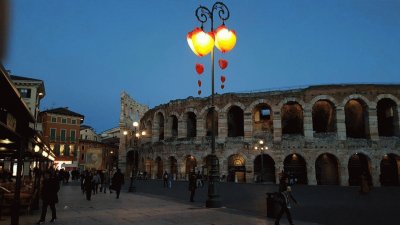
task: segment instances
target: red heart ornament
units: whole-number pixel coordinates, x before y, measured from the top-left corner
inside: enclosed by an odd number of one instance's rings
[[[196,67],[194,68],[196,68],[196,72],[200,75],[204,72],[204,66],[202,64],[196,63]]]
[[[221,82],[224,83],[226,79],[226,77],[222,75],[220,78]]]
[[[224,89],[224,84],[221,84],[221,89]]]
[[[198,95],[201,95],[201,90],[198,90]]]
[[[228,61],[224,59],[219,59],[219,60],[218,62],[220,67],[223,71],[228,65]]]
[[[201,80],[198,80],[198,85],[200,88],[202,84]]]

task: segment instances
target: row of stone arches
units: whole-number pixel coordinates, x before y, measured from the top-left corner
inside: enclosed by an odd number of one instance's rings
[[[289,99],[278,108],[273,108],[264,100],[259,100],[249,106],[251,109],[246,108],[241,104],[238,103],[230,105],[226,110],[226,121],[218,121],[220,114],[225,111],[206,109],[198,112],[194,109],[189,109],[183,114],[172,113],[167,116],[163,110],[159,110],[152,119],[148,119],[147,122],[142,121],[142,128],[147,130],[150,135],[156,135],[155,140],[164,140],[171,137],[184,137],[211,136],[213,131],[218,137],[218,126],[222,126],[222,123],[226,123],[227,131],[227,137],[235,137],[244,136],[245,124],[245,114],[251,114],[251,126],[252,134],[263,133],[274,133],[274,115],[278,116],[281,124],[282,134],[291,134],[304,135],[304,118],[309,115],[312,120],[312,130],[315,137],[319,134],[334,133],[338,132],[338,110],[344,110],[344,119],[346,136],[352,138],[370,138],[371,134],[370,130],[371,117],[377,117],[377,131],[379,136],[399,136],[400,132],[399,125],[399,110],[398,112],[399,101],[394,97],[390,95],[380,98],[375,105],[362,96],[354,95],[341,105],[340,107],[332,97],[327,96],[321,97],[315,100],[310,108],[303,102],[294,98]],[[376,114],[370,115],[370,110],[376,110]],[[212,121],[215,121],[214,128],[214,132],[212,129]],[[204,122],[199,123],[199,118]]]
[[[147,160],[142,159],[144,164],[147,165],[145,169],[149,174],[155,172],[154,178],[161,179],[164,171],[172,173],[176,179],[186,179],[190,171],[200,171],[206,178],[210,167],[209,156],[203,158],[201,163],[192,155],[187,155],[183,160],[184,166],[178,167],[178,161],[173,155],[165,160],[158,156],[154,161],[154,169],[151,168],[152,160]],[[340,163],[335,155],[328,153],[324,153],[317,157],[315,163],[315,172],[316,180],[318,185],[340,185]],[[372,185],[371,166],[371,161],[368,156],[362,153],[358,153],[351,156],[347,162],[348,178],[348,184],[351,186],[360,185],[362,174],[366,175]],[[384,186],[398,186],[400,177],[400,157],[395,154],[389,154],[382,157],[380,164],[380,184]],[[256,181],[275,183],[277,174],[275,162],[273,158],[267,154],[260,154],[255,157],[253,163],[253,177]],[[306,161],[301,155],[293,153],[284,158],[283,165],[284,172],[296,178],[298,184],[308,184],[307,167]],[[228,157],[227,164],[227,171],[221,171],[220,173],[226,175],[225,179],[229,182],[254,182],[247,179],[246,161],[242,155],[235,154]]]

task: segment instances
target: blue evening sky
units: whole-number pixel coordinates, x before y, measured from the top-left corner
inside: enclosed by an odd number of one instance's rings
[[[205,72],[201,78],[203,82],[202,97],[210,95],[210,56],[199,58],[192,53],[186,42],[186,34],[200,24],[195,17],[194,11],[200,4],[209,7],[216,1],[166,0],[33,0],[12,0],[8,52],[4,64],[15,75],[44,79],[47,94],[40,109],[67,106],[72,110],[85,115],[85,124],[90,125],[98,132],[118,126],[120,109],[120,93],[126,90],[136,101],[153,107],[173,100],[197,96],[197,75],[195,71],[195,63],[205,64]],[[400,83],[400,0],[253,0],[224,1],[230,9],[231,17],[225,24],[238,33],[237,46],[227,54],[216,53],[216,60],[222,57],[229,61],[229,67],[223,72],[216,66],[216,88],[217,93],[251,91],[317,84],[344,83]],[[225,75],[227,79],[224,91],[220,89],[219,75]],[[221,22],[216,19],[216,26]]]

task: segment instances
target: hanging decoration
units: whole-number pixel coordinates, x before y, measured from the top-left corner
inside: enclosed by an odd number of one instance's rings
[[[198,95],[201,95],[202,91],[201,93],[201,90],[198,90]]]
[[[224,59],[219,59],[218,62],[219,66],[223,71],[228,65],[228,61]]]
[[[228,28],[226,26],[222,25],[215,30],[215,46],[223,53],[227,52],[233,49],[236,43],[236,32],[233,30],[228,30]]]
[[[197,62],[195,68],[197,73],[200,75],[204,72],[204,66],[202,64],[198,63]]]
[[[201,80],[198,80],[198,85],[200,88],[202,84]]]
[[[223,74],[220,78],[222,83],[224,83],[226,79],[226,78]]]

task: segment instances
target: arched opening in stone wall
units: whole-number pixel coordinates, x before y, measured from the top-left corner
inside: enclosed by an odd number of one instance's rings
[[[171,123],[171,133],[172,137],[178,137],[178,118],[174,115],[173,114],[170,118],[172,122]]]
[[[133,175],[136,176],[139,167],[138,167],[140,159],[139,158],[138,152],[135,150],[131,150],[127,152],[127,157],[129,164],[129,165],[131,176]]]
[[[327,100],[320,100],[314,103],[312,110],[313,130],[316,133],[331,133],[336,132],[336,111],[334,106],[333,103]]]
[[[253,134],[257,134],[258,132],[262,132],[273,133],[273,128],[272,111],[270,106],[264,103],[261,103],[256,106],[253,110]]]
[[[286,175],[292,176],[296,179],[298,184],[306,184],[308,183],[307,178],[307,170],[306,163],[304,159],[301,155],[297,154],[290,154],[285,158],[284,163],[284,171]]]
[[[196,137],[197,128],[196,127],[196,115],[192,112],[188,112],[187,114],[186,112],[187,124],[187,137]]]
[[[275,183],[275,163],[271,156],[267,154],[263,154],[257,156],[254,161],[254,175],[256,182],[270,182]]]
[[[387,154],[389,155],[385,155],[381,161],[380,166],[380,170],[381,172],[380,177],[380,181],[382,186],[399,186],[400,162],[400,158],[398,155],[394,154]]]
[[[227,115],[228,131],[228,137],[237,137],[244,136],[244,120],[243,111],[240,107],[236,106],[232,106],[229,110]]]
[[[339,185],[339,170],[337,157],[333,155],[328,153],[324,153],[318,157],[315,163],[316,174],[317,184],[320,185]]]
[[[156,160],[155,159],[157,169],[156,170],[156,178],[158,179],[162,179],[163,175],[163,162],[161,158],[162,157],[157,157]]]
[[[347,137],[352,138],[367,138],[369,135],[367,133],[368,127],[368,114],[367,105],[362,100],[358,99],[351,99],[346,103],[345,108],[345,115],[346,133]]]
[[[197,166],[197,162],[194,156],[190,155],[189,155],[187,156],[186,156],[185,173],[185,174],[187,178],[189,177],[189,173],[192,172],[198,172],[196,171],[195,171]]]
[[[148,120],[146,124],[146,136],[151,137],[152,135],[152,124],[151,120]]]
[[[162,113],[160,112],[158,112],[157,116],[158,126],[159,138],[160,142],[162,140],[164,140],[164,117]]]
[[[301,105],[296,102],[290,101],[282,106],[281,112],[282,116],[281,121],[282,119],[282,134],[298,134],[302,135],[304,134],[303,129],[303,110],[301,106]]]
[[[172,156],[170,156],[169,159],[170,168],[170,172],[174,178],[175,180],[178,174],[178,166],[176,158]]]
[[[215,136],[218,136],[218,111],[217,113],[214,109],[214,120],[213,119],[213,110],[211,109],[209,109],[207,114],[206,121],[206,136],[212,136],[212,122],[214,121],[214,130]]]
[[[369,184],[372,185],[372,179],[370,171],[370,162],[369,158],[365,155],[361,153],[356,153],[350,157],[348,165],[349,177],[349,185],[352,186],[359,186],[361,183],[361,175],[364,174],[367,178]]]
[[[387,98],[385,98],[378,101],[377,106],[378,128],[379,137],[380,136],[384,136],[388,137],[397,135],[396,134],[396,130],[398,130],[398,120],[399,122],[397,107],[396,103],[392,100]]]
[[[233,154],[235,155],[231,155],[228,159],[228,175],[227,180],[228,182],[232,182],[245,183],[246,181],[246,173],[245,162],[244,157],[238,154]]]

